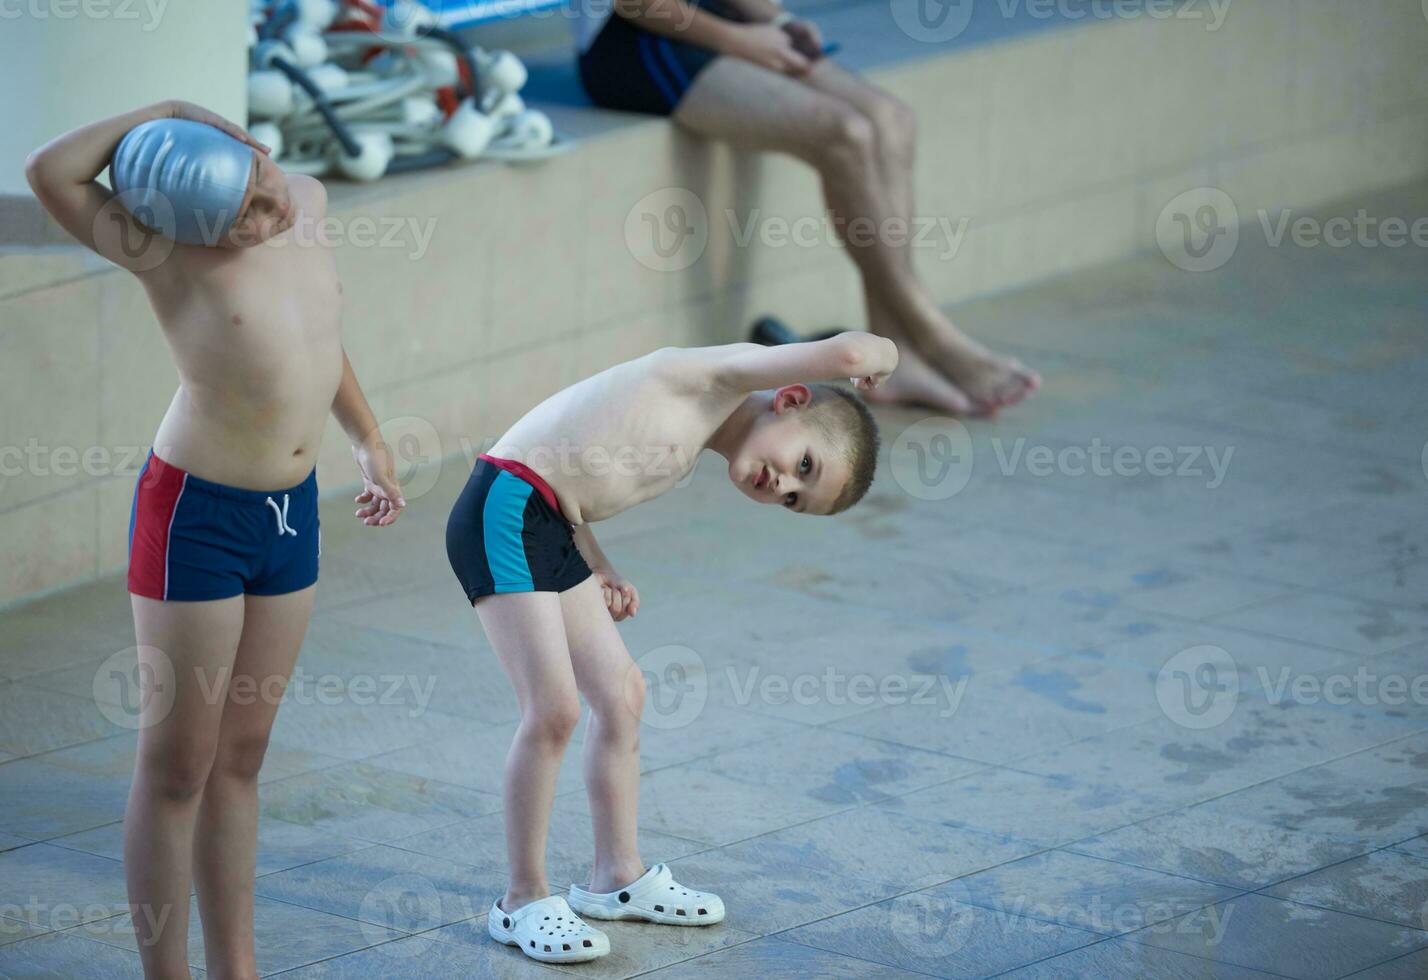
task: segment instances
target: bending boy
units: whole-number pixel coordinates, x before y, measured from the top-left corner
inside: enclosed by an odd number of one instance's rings
[[[772,348],[749,344],[697,349],[664,349],[611,368],[551,397],[520,419],[478,463],[448,519],[447,550],[452,565],[515,689],[522,717],[507,759],[504,795],[510,874],[508,891],[493,905],[487,923],[492,937],[544,962],[588,961],[609,951],[608,938],[578,918],[631,919],[678,925],[707,925],[723,920],[722,900],[678,884],[662,863],[646,868],[637,848],[638,734],[645,685],[613,623],[639,611],[638,591],[615,571],[592,535],[590,525],[667,491],[687,475],[705,448],[726,458],[729,480],[752,500],[800,513],[835,514],[858,502],[871,484],[877,453],[877,428],[862,401],[846,390],[805,381],[851,377],[860,388],[873,389],[896,368],[895,344],[871,334],[849,333],[820,342]],[[595,856],[589,885],[571,887],[570,900],[549,894],[543,859],[560,760],[581,714],[580,694],[593,712],[584,749],[584,775],[594,823]]]

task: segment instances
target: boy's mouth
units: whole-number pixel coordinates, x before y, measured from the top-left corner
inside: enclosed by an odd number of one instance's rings
[[[758,490],[764,489],[769,484],[769,471],[767,466],[763,466],[760,471],[755,477],[753,483],[754,488]]]

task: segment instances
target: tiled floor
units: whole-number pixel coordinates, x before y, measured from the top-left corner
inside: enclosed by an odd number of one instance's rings
[[[905,412],[881,413],[890,456],[871,499],[843,520],[797,519],[746,504],[710,465],[692,484],[601,529],[606,549],[643,590],[643,612],[623,633],[650,678],[641,815],[645,855],[726,898],[728,922],[702,931],[614,923],[610,958],[566,971],[586,975],[1157,977],[1407,978],[1428,976],[1428,379],[1427,257],[1421,250],[1268,248],[1249,228],[1235,260],[1214,275],[1180,273],[1155,256],[961,309],[962,321],[1041,368],[1048,383],[1031,405],[964,428]],[[327,505],[324,595],[265,769],[256,917],[261,969],[294,977],[512,976],[548,972],[485,938],[484,911],[503,883],[500,765],[516,713],[502,675],[447,570],[441,540],[445,512],[466,474],[457,460],[394,530],[374,535],[350,525],[340,499]],[[135,736],[108,680],[129,633],[122,583],[114,578],[0,616],[0,976],[128,977],[139,969],[126,919],[119,830]],[[592,843],[578,762],[562,772],[549,857],[555,885],[583,878]],[[1373,201],[1374,213],[1415,217],[1428,212],[1428,188],[1408,188]],[[191,956],[204,962],[195,920]]]

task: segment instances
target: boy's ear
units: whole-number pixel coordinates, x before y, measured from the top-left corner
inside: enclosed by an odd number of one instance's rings
[[[806,407],[811,401],[812,397],[811,391],[805,384],[791,384],[778,389],[775,393],[773,403],[774,412],[781,414],[790,409]]]

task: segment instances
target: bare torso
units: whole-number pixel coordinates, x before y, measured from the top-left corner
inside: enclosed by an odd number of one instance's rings
[[[743,399],[743,393],[723,392],[700,383],[702,351],[666,348],[611,368],[551,396],[515,423],[497,443],[491,454],[524,462],[549,482],[567,519],[576,524],[600,521],[670,490],[691,472],[707,442]]]
[[[162,268],[143,278],[180,374],[180,386],[156,434],[153,450],[167,461],[202,478],[249,489],[280,489],[301,482],[315,465],[317,452],[344,368],[340,331],[342,296],[332,249],[307,236],[298,244],[290,230],[265,243],[247,248],[178,247]],[[320,183],[309,178],[291,177],[292,197],[310,228],[324,215],[326,197]]]

